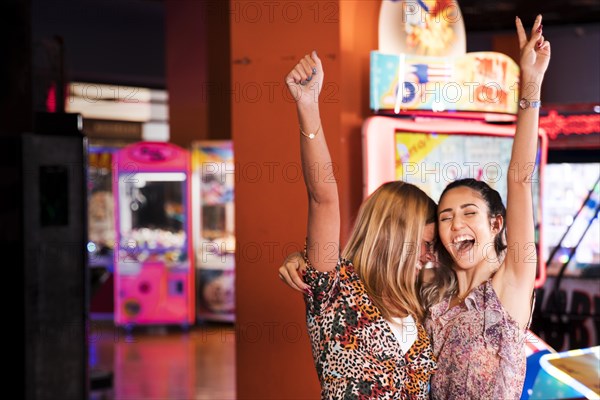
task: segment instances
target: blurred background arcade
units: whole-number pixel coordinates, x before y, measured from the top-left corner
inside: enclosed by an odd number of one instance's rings
[[[0,5],[3,53],[0,162],[2,166],[0,220],[7,285],[18,291],[4,300],[10,345],[23,355],[13,369],[20,378],[16,397],[30,399],[319,399],[319,388],[306,331],[303,298],[280,283],[276,271],[286,255],[303,247],[307,204],[299,164],[295,113],[282,79],[297,59],[315,47],[326,66],[327,79],[322,96],[323,120],[340,187],[343,242],[362,199],[385,180],[402,179],[418,184],[437,202],[441,189],[455,178],[470,176],[486,180],[505,195],[504,181],[517,109],[518,49],[513,27],[515,14],[528,24],[540,13],[544,15],[544,35],[552,44],[553,57],[543,85],[537,168],[533,184],[538,258],[537,301],[527,346],[528,368],[522,399],[599,398],[600,274],[600,229],[598,225],[600,162],[600,3],[593,1],[465,1],[318,0],[310,1],[194,0],[5,0]]]

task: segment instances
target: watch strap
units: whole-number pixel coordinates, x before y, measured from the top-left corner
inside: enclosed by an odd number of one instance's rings
[[[540,100],[537,100],[533,101],[529,101],[529,106],[532,108],[540,108],[541,106],[541,102]]]

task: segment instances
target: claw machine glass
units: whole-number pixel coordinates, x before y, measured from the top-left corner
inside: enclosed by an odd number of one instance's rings
[[[87,245],[88,255],[88,265],[90,269],[91,282],[90,299],[90,315],[92,319],[113,318],[113,275],[114,271],[113,264],[114,256],[113,252],[115,241],[114,212],[114,197],[112,184],[113,164],[113,155],[120,148],[115,146],[103,146],[90,144],[88,150],[88,241]]]
[[[197,274],[197,319],[202,320],[233,322],[235,318],[235,295],[234,291],[235,277],[234,199],[234,171],[233,150],[232,141],[200,141],[192,144],[192,166],[194,173],[193,186],[194,216],[194,231]]]
[[[195,321],[194,282],[195,271],[192,255],[190,204],[190,159],[188,151],[168,143],[158,142],[140,142],[126,147],[115,154],[116,178],[113,182],[116,208],[115,212],[116,240],[119,249],[115,253],[115,324],[128,326],[139,324],[179,324],[186,327]]]

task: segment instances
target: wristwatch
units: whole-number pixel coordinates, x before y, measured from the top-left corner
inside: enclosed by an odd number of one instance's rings
[[[527,99],[523,98],[521,98],[519,102],[519,107],[524,110],[524,109],[531,108],[540,108],[541,106],[541,101],[537,100],[535,101],[531,101]]]

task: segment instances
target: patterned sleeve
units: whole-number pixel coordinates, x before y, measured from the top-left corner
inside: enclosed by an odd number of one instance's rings
[[[339,260],[335,269],[327,272],[317,271],[308,258],[306,246],[305,246],[303,254],[307,267],[303,274],[303,281],[311,287],[304,294],[305,301],[307,308],[307,313],[314,315],[318,315],[329,306],[339,291],[340,271],[341,260]]]

